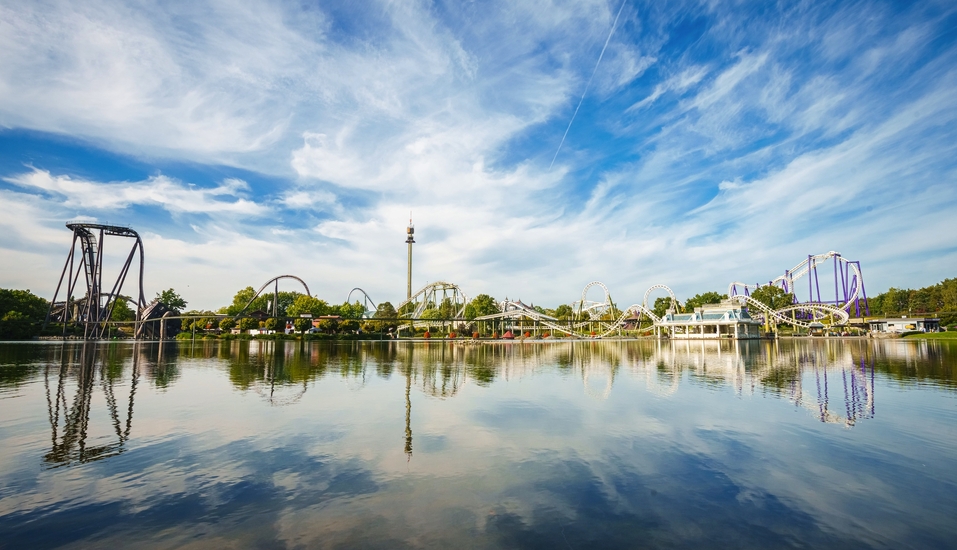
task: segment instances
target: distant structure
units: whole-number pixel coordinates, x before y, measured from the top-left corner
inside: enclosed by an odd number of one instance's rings
[[[408,245],[408,260],[407,264],[408,268],[407,281],[407,300],[412,299],[412,246],[415,242],[413,237],[414,235],[414,226],[412,222],[412,217],[410,212],[410,221],[407,230],[407,238],[406,242]]]

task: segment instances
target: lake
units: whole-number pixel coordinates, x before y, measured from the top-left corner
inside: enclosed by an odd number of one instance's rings
[[[783,339],[776,342],[605,341],[483,343],[197,341],[181,343],[0,343],[0,547],[5,548],[745,548],[957,548],[957,341]]]

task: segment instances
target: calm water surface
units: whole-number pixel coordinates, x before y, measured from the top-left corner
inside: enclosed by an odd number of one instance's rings
[[[194,344],[0,344],[0,548],[96,547],[181,548],[420,548],[703,548],[957,548],[957,345],[931,341],[784,341],[773,343],[612,342],[484,344],[198,342]]]

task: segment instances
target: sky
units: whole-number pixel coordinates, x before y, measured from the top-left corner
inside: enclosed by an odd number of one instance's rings
[[[469,297],[484,293],[552,307],[577,300],[587,282],[603,281],[618,304],[639,303],[650,285],[665,283],[682,299],[706,291],[725,292],[730,281],[767,282],[808,256],[834,250],[860,263],[869,295],[893,286],[919,288],[957,275],[957,8],[953,2],[685,2],[595,1],[212,2],[0,1],[0,282],[1,288],[25,288],[51,299],[71,243],[67,220],[130,225],[144,238],[146,296],[174,287],[194,308],[217,308],[230,302],[236,291],[282,274],[296,274],[326,301],[341,303],[353,287],[362,287],[375,302],[404,300],[406,285],[405,229],[412,211],[415,227],[413,287],[436,281],[456,282]],[[128,242],[105,242],[110,260],[128,252]]]

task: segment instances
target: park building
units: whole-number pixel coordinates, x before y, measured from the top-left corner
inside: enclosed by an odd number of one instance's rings
[[[940,332],[940,318],[917,318],[901,317],[899,318],[877,318],[867,319],[868,329],[874,333],[885,333],[892,334],[897,333],[920,332]]]
[[[751,317],[745,307],[730,301],[725,301],[718,304],[709,304],[695,309],[693,313],[679,314],[670,312],[665,315],[655,329],[658,336],[665,336],[675,339],[754,339],[761,338],[761,328],[763,323]]]

